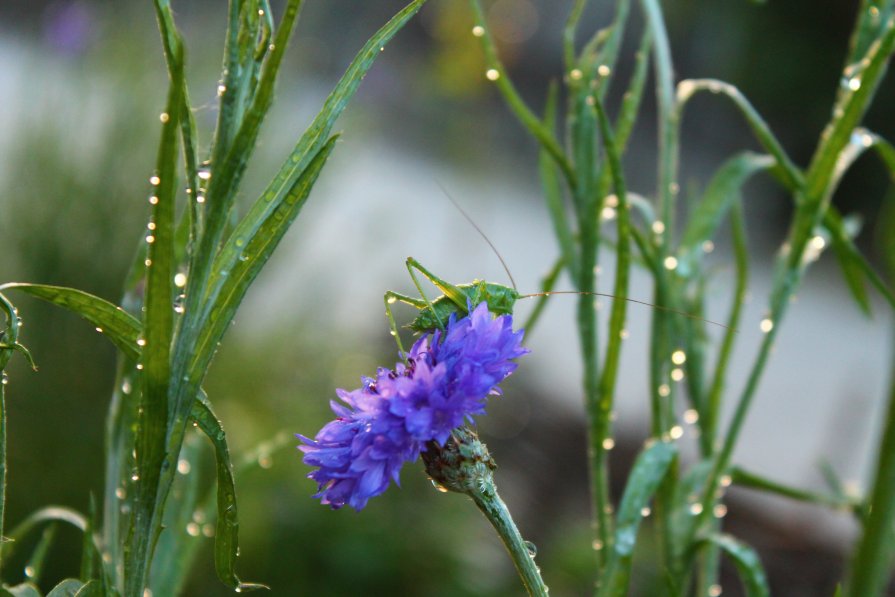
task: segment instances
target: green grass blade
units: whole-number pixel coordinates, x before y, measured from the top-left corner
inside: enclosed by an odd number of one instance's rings
[[[201,331],[193,349],[193,359],[190,369],[190,376],[201,377],[214,354],[214,347],[226,331],[246,292],[284,236],[304,205],[318,176],[335,145],[337,137],[333,136],[321,149],[292,187],[277,196],[276,200],[269,202],[259,199],[274,208],[266,213],[266,218],[261,223],[248,220],[248,215],[237,227],[215,261],[212,281],[215,285],[209,291],[207,300],[211,306],[209,321]]]
[[[44,528],[38,541],[33,550],[25,567],[26,574],[35,584],[39,584],[42,576],[45,561],[50,547],[55,539],[57,528],[57,523],[51,523]]]
[[[719,168],[707,187],[700,201],[692,207],[691,214],[681,240],[679,251],[677,273],[682,276],[694,275],[698,270],[696,262],[704,253],[702,246],[704,242],[713,238],[724,217],[734,203],[739,200],[741,189],[751,176],[773,166],[775,161],[771,156],[755,154],[751,152],[743,152],[728,160]]]
[[[15,551],[23,537],[43,523],[62,522],[73,526],[82,532],[86,531],[88,524],[86,518],[80,513],[72,509],[61,506],[47,506],[32,513],[13,528],[14,529],[4,536],[12,541],[0,543],[0,550],[6,558]]]
[[[43,597],[36,586],[30,583],[23,583],[15,586],[0,588],[0,597]]]
[[[97,580],[92,580],[88,582],[80,589],[76,592],[75,597],[106,597],[109,595],[115,595],[115,593],[104,590],[102,583]]]
[[[758,556],[754,549],[729,535],[722,534],[709,536],[706,541],[718,546],[734,563],[739,573],[747,597],[769,597],[770,593],[765,572]]]
[[[141,332],[141,323],[121,308],[105,300],[85,292],[71,288],[39,284],[19,283],[11,283],[0,286],[0,290],[18,290],[74,312],[102,330],[103,334],[128,357],[135,359],[139,356],[140,352],[137,342]]]
[[[84,583],[80,579],[69,578],[58,583],[45,597],[76,597],[79,591],[84,588]]]
[[[597,593],[598,597],[625,597],[628,593],[633,553],[642,516],[642,509],[648,506],[663,480],[672,462],[677,457],[677,448],[675,444],[667,442],[655,442],[638,456],[630,474],[619,508],[614,539],[606,572]]]
[[[208,402],[203,400],[195,400],[191,413],[191,417],[211,442],[214,448],[216,463],[217,485],[217,518],[215,538],[215,568],[220,580],[241,592],[252,589],[267,588],[259,584],[242,583],[236,574],[235,567],[238,551],[238,518],[235,483],[225,433],[219,420],[213,412]]]
[[[847,68],[855,63],[866,54],[872,43],[882,34],[885,25],[895,12],[895,3],[891,0],[863,0],[857,12],[856,24],[852,34],[848,56],[845,64]]]
[[[630,79],[628,87],[622,99],[622,105],[616,123],[616,142],[619,152],[623,154],[638,114],[645,87],[648,71],[650,50],[652,46],[652,34],[650,29],[646,29],[643,33],[639,47],[635,57],[635,67]]]
[[[844,509],[859,513],[862,506],[861,500],[854,497],[849,497],[846,493],[832,495],[815,492],[793,487],[745,470],[739,467],[734,467],[731,471],[732,484],[738,486],[774,494],[798,501],[814,504],[840,510]]]
[[[553,158],[564,175],[570,188],[574,189],[577,185],[574,172],[562,149],[550,129],[545,127],[535,113],[527,106],[510,80],[508,74],[499,59],[494,42],[479,0],[469,0],[473,13],[475,26],[482,28],[483,34],[480,38],[485,56],[487,68],[496,73],[496,79],[493,79],[504,99],[518,120],[541,145],[544,150]]]
[[[766,122],[741,92],[733,85],[713,79],[690,79],[679,82],[677,89],[677,101],[680,113],[683,114],[684,107],[694,95],[700,92],[708,92],[728,98],[740,112],[763,149],[773,156],[777,163],[773,172],[786,188],[793,192],[797,191],[804,182],[803,174],[786,153]]]
[[[125,558],[125,594],[138,596],[145,587],[155,544],[161,529],[161,513],[157,501],[159,497],[159,479],[165,458],[171,364],[171,348],[174,321],[173,298],[175,211],[177,179],[179,117],[183,98],[182,55],[172,57],[173,68],[166,110],[170,118],[163,123],[158,152],[151,217],[154,227],[146,238],[148,244],[145,304],[143,322],[142,387],[136,445],[137,482],[133,516]]]
[[[831,242],[831,247],[841,268],[846,284],[850,291],[854,300],[865,315],[871,315],[871,306],[869,296],[864,282],[868,273],[873,274],[872,267],[860,253],[850,237],[840,216],[830,208],[824,218],[824,227],[830,232]],[[892,295],[883,283],[883,293],[895,308]]]

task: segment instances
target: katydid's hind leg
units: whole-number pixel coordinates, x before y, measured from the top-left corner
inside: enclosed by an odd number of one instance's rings
[[[406,265],[418,289],[420,290],[421,296],[425,297],[415,276],[412,269],[415,269],[423,275],[459,308],[461,312],[467,312],[467,297],[464,292],[454,285],[440,278],[435,275],[412,257],[408,257],[406,261]]]
[[[392,311],[391,305],[398,301],[415,307],[419,309],[425,308],[426,303],[417,299],[391,291],[387,291],[384,295],[385,310],[389,325],[391,334],[395,339],[402,359],[406,356],[400,337],[397,324]]]
[[[435,283],[430,273],[426,270],[417,262],[413,258],[409,257],[406,261],[406,266],[409,273],[415,286],[427,308],[433,316],[438,325],[441,330],[445,329],[444,324],[439,317],[432,303],[426,295],[414,271],[415,268],[422,273],[426,278]]]

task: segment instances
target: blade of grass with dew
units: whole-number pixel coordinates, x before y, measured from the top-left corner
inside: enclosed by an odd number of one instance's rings
[[[642,516],[643,507],[647,507],[663,480],[672,462],[678,455],[676,444],[658,441],[639,454],[629,476],[619,508],[613,543],[609,547],[610,553],[607,568],[597,592],[597,597],[623,597],[628,594],[633,553]]]
[[[238,542],[238,518],[235,483],[225,434],[220,422],[206,400],[195,400],[191,413],[191,417],[211,442],[215,452],[217,485],[217,517],[215,537],[215,566],[219,579],[226,584],[235,588],[241,592],[253,589],[268,588],[261,584],[241,583],[235,571],[235,564],[239,553]]]
[[[873,42],[880,37],[887,22],[895,12],[895,3],[891,0],[862,0],[857,13],[857,21],[850,40],[848,57],[847,55],[844,68],[847,69],[859,62],[860,58],[864,56]]]
[[[704,541],[718,546],[735,564],[744,588],[747,597],[769,597],[770,593],[765,572],[757,553],[753,548],[727,534],[717,534],[707,537]]]
[[[198,155],[195,141],[198,137],[197,129],[191,106],[189,92],[184,68],[178,68],[176,57],[183,54],[183,41],[175,24],[169,0],[155,0],[155,6],[169,77],[180,77],[183,90],[180,112],[181,134],[187,183],[187,188],[191,190],[188,205],[190,236],[194,242],[198,242],[201,223],[199,205],[195,199],[198,189]]]
[[[482,31],[480,38],[488,69],[496,74],[496,78],[492,79],[509,107],[520,122],[541,145],[556,162],[566,179],[568,186],[573,189],[577,186],[574,171],[560,145],[550,130],[544,127],[537,115],[528,107],[515,88],[497,55],[496,49],[479,0],[470,0],[476,31]]]
[[[151,219],[155,226],[146,239],[148,245],[143,334],[138,344],[143,344],[142,359],[141,391],[136,442],[136,492],[133,516],[128,533],[128,544],[125,550],[125,594],[140,595],[145,587],[156,542],[161,531],[161,515],[167,491],[160,489],[160,477],[166,458],[166,439],[168,426],[171,372],[171,348],[174,324],[172,302],[173,298],[174,254],[174,229],[177,176],[179,120],[183,89],[183,56],[176,53],[172,56],[173,73],[171,77],[166,110],[170,118],[162,124],[154,183]],[[179,445],[174,457],[179,453]]]
[[[733,485],[777,495],[794,500],[818,505],[840,510],[847,510],[858,513],[862,507],[862,503],[860,499],[843,494],[839,495],[825,494],[793,487],[767,478],[763,476],[746,470],[741,467],[736,466],[731,469],[731,480]]]
[[[319,175],[334,147],[338,136],[333,136],[320,150],[291,188],[272,202],[277,208],[265,214],[265,221],[238,226],[217,257],[213,270],[218,274],[211,279],[215,286],[209,290],[208,301],[212,305],[208,322],[198,335],[189,369],[191,379],[200,381],[213,356],[215,347],[228,328],[246,292],[284,236],[304,205]]]
[[[38,540],[29,557],[25,566],[25,573],[29,580],[36,584],[40,583],[42,577],[44,565],[50,547],[55,539],[58,523],[52,522],[44,527]]]
[[[700,445],[703,456],[709,456],[714,450],[715,440],[722,407],[722,397],[726,386],[728,366],[732,355],[736,331],[740,324],[740,320],[748,289],[749,255],[745,225],[741,200],[735,202],[731,208],[730,218],[732,234],[735,271],[735,284],[731,299],[731,305],[723,338],[719,349],[708,395],[706,410],[699,413],[700,427]]]
[[[71,288],[39,284],[19,283],[11,283],[0,286],[0,290],[18,290],[74,312],[102,330],[103,334],[124,354],[130,358],[136,358],[140,353],[137,341],[141,332],[141,325],[139,321],[119,307],[110,302],[85,292]]]
[[[104,571],[102,567],[102,554],[96,547],[94,540],[96,533],[98,517],[95,499],[92,492],[90,496],[88,515],[85,517],[86,521],[86,525],[82,540],[81,549],[81,560],[78,577],[85,583],[92,579],[103,579]]]
[[[587,4],[587,0],[576,0],[570,13],[566,20],[563,32],[563,51],[565,70],[569,71],[573,69],[577,53],[575,49],[575,39],[578,27],[584,10]]]
[[[12,541],[0,543],[0,548],[5,558],[15,552],[23,537],[42,524],[53,522],[62,522],[70,525],[83,532],[87,529],[87,519],[80,513],[70,508],[59,506],[47,506],[31,513],[4,536]]]
[[[728,98],[739,111],[752,131],[762,148],[775,158],[776,164],[772,171],[785,187],[792,192],[799,190],[804,182],[804,175],[787,154],[766,122],[742,93],[735,86],[725,82],[713,79],[688,79],[680,82],[677,87],[677,98],[678,110],[682,115],[685,106],[693,96],[700,92],[707,92]]]
[[[757,154],[750,152],[742,152],[726,161],[716,172],[699,201],[691,208],[691,214],[682,236],[678,251],[678,266],[676,271],[682,276],[686,277],[696,273],[696,262],[704,254],[703,243],[713,238],[725,215],[739,199],[742,187],[754,174],[773,167],[775,160],[770,156]]]

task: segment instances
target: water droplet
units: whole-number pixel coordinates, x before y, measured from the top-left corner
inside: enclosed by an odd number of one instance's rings
[[[209,538],[214,537],[215,533],[215,526],[209,523],[202,526],[202,533],[204,536]]]
[[[695,424],[699,419],[699,413],[694,409],[689,409],[683,412],[683,419],[685,423],[690,424]]]
[[[760,323],[760,330],[764,333],[769,333],[773,329],[774,325],[773,321],[769,318],[764,318]]]
[[[576,69],[572,69],[569,73],[569,76],[570,80],[577,81],[583,78],[583,73],[581,69],[575,68]]]
[[[131,480],[135,482],[139,480],[139,478],[140,478],[138,474],[134,473],[131,477]]]
[[[710,240],[707,240],[702,243],[702,249],[705,253],[709,253],[713,252],[715,247],[714,243]]]
[[[533,542],[529,541],[525,541],[525,546],[529,556],[532,558],[536,557],[538,552],[537,547]]]
[[[29,565],[30,566],[25,566],[24,571],[25,576],[29,578],[34,578],[36,571],[34,567]]]
[[[152,186],[158,186],[160,183],[160,179],[158,176],[154,175],[150,177],[149,181]]]
[[[201,180],[206,181],[210,180],[211,176],[211,170],[207,167],[203,167],[197,171],[197,175]]]
[[[136,340],[136,344],[139,346],[143,347],[146,346],[147,343],[145,339],[141,337]]]
[[[483,37],[485,33],[485,28],[479,25],[477,25],[472,28],[472,32],[473,36],[478,37]]]
[[[118,487],[120,488],[116,488],[115,493],[116,497],[120,500],[124,499],[126,496],[126,489],[122,487]]]
[[[139,370],[143,370],[144,367],[142,363],[138,363],[136,366],[136,369]]]
[[[273,464],[272,458],[268,455],[264,454],[259,456],[257,460],[259,466],[263,469],[270,469]]]
[[[620,338],[623,340],[628,339],[630,335],[629,331],[626,329],[622,329],[619,334]]]
[[[592,545],[592,549],[596,551],[600,551],[603,547],[603,543],[599,540],[593,540]]]
[[[205,201],[205,196],[201,194],[198,194],[196,197],[196,202],[199,204],[203,204]]]
[[[678,194],[680,189],[678,184],[674,182],[673,182],[669,184],[669,191],[671,195],[676,195]]]
[[[641,509],[641,516],[643,517],[647,517],[651,514],[651,510],[650,507],[646,506]]]
[[[162,112],[159,116],[160,122],[164,124],[165,123],[169,122],[170,118],[169,114],[166,112]]]
[[[156,196],[150,196],[149,199],[149,203],[153,205],[154,205],[158,204],[159,200],[160,199]]]
[[[178,459],[177,470],[179,474],[185,475],[190,473],[191,469],[191,465],[189,461],[185,459]]]
[[[618,197],[614,194],[610,194],[605,199],[605,205],[609,207],[616,208],[618,207],[619,203]]]
[[[678,260],[673,256],[669,256],[664,259],[663,264],[666,269],[671,270],[675,270],[678,265]]]
[[[615,442],[613,438],[605,438],[602,443],[602,446],[604,450],[612,450],[615,446]]]
[[[658,388],[658,392],[659,396],[663,397],[667,397],[670,393],[670,386],[667,384],[661,384]]]
[[[679,349],[673,352],[671,356],[671,361],[676,365],[681,365],[686,362],[686,354],[683,350]]]
[[[611,68],[607,65],[603,64],[598,67],[597,72],[601,77],[606,77],[610,75],[611,73]]]
[[[671,439],[675,440],[680,439],[683,435],[683,429],[680,425],[675,425],[670,429],[668,434]]]
[[[187,534],[193,537],[198,537],[201,531],[200,525],[194,522],[191,522],[186,525],[186,530]]]
[[[670,371],[670,376],[673,381],[678,382],[682,381],[684,377],[684,371],[680,368],[675,368]]]
[[[661,221],[657,220],[652,223],[651,228],[654,234],[660,235],[664,233],[665,229],[665,224]]]
[[[217,94],[220,98],[221,97],[226,93],[227,89],[225,85],[221,84],[219,84],[217,88]]]
[[[387,300],[387,303],[390,304],[395,304],[397,300],[395,296],[389,296]]]
[[[722,504],[716,504],[713,509],[713,513],[716,518],[723,518],[727,513],[727,509],[726,505]]]
[[[144,261],[144,265],[147,267],[151,266],[152,265],[152,261],[151,259],[147,259]]]
[[[708,597],[719,597],[722,593],[722,586],[718,584],[714,584],[709,587],[708,592]]]
[[[145,242],[146,240],[147,244],[151,244],[154,243],[155,239],[155,236],[153,235],[148,235],[145,238]]]
[[[0,378],[0,384],[4,385],[8,385],[9,380],[7,374],[4,372]]]
[[[689,510],[690,514],[695,515],[693,516],[698,515],[702,513],[703,509],[703,507],[701,503],[697,502],[690,505]]]
[[[616,211],[613,207],[606,207],[602,208],[600,216],[602,220],[607,221],[614,219],[616,216]]]
[[[491,81],[497,81],[500,77],[500,72],[496,69],[491,68],[487,70],[485,74],[486,78]]]

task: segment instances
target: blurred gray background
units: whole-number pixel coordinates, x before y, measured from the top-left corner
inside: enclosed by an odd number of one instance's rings
[[[385,289],[413,292],[402,260],[411,254],[448,281],[508,281],[494,254],[444,196],[442,185],[470,214],[504,256],[522,292],[536,291],[556,252],[534,167],[537,151],[483,77],[484,66],[465,2],[431,0],[379,59],[338,128],[345,133],[304,210],[241,310],[208,377],[207,387],[238,455],[283,430],[311,435],[327,420],[334,387],[356,387],[360,377],[396,359],[380,300]],[[148,213],[145,200],[167,80],[151,1],[4,0],[0,4],[0,280],[69,284],[115,301]],[[262,467],[237,478],[242,518],[241,576],[272,585],[273,595],[519,595],[511,563],[479,514],[460,497],[433,492],[419,465],[406,467],[400,489],[392,488],[360,514],[330,511],[309,498],[314,488],[291,445]],[[850,300],[833,256],[823,254],[787,318],[736,455],[736,462],[797,486],[824,488],[817,464],[827,462],[857,490],[865,484],[891,361],[890,316],[878,301],[875,320],[865,319]],[[539,546],[538,560],[555,595],[586,595],[592,582],[583,422],[572,298],[556,297],[528,342],[533,351],[478,425],[499,464],[498,483],[526,535]],[[737,85],[768,120],[796,162],[805,165],[830,111],[857,2],[790,0],[762,4],[703,0],[668,4],[666,13],[678,77],[715,77]],[[88,324],[33,301],[14,297],[26,322],[23,338],[41,366],[36,375],[17,362],[10,368],[8,526],[46,503],[85,509],[102,484],[102,429],[113,377],[114,351]],[[282,71],[278,94],[243,192],[248,203],[272,176],[358,47],[404,3],[392,0],[309,0]],[[760,549],[777,595],[831,594],[854,530],[848,516],[734,490],[726,527]],[[559,34],[572,0],[498,0],[487,4],[510,72],[531,106],[541,107],[547,83],[561,75]],[[789,223],[789,198],[764,179],[746,188],[753,293],[734,358],[730,397],[739,389],[758,342],[770,263]],[[697,193],[719,163],[740,148],[758,149],[732,107],[715,97],[694,99],[684,120],[681,185],[685,196]],[[214,122],[226,3],[194,0],[173,3],[188,47],[189,78],[204,148]],[[646,436],[648,308],[633,304],[619,391],[613,490],[620,492],[626,468]],[[863,157],[834,199],[841,211],[864,216],[860,246],[875,258],[874,225],[889,182],[881,166]],[[655,167],[653,97],[648,91],[627,164],[630,189],[652,195]],[[732,276],[725,238],[719,238],[709,319],[724,320]],[[77,572],[79,536],[65,530],[51,553],[46,582]],[[868,127],[892,140],[895,86],[889,77],[866,120]],[[201,554],[188,595],[226,594],[214,575],[210,549]],[[582,21],[587,35],[611,19],[609,3],[595,2]],[[647,528],[638,591],[654,595]],[[637,15],[619,72],[624,82],[641,24]],[[646,278],[637,276],[630,295],[648,301],[652,292]],[[3,580],[18,581],[22,562],[7,562]],[[736,581],[727,575],[724,595],[740,594]],[[610,286],[611,269],[605,268],[603,290]]]

